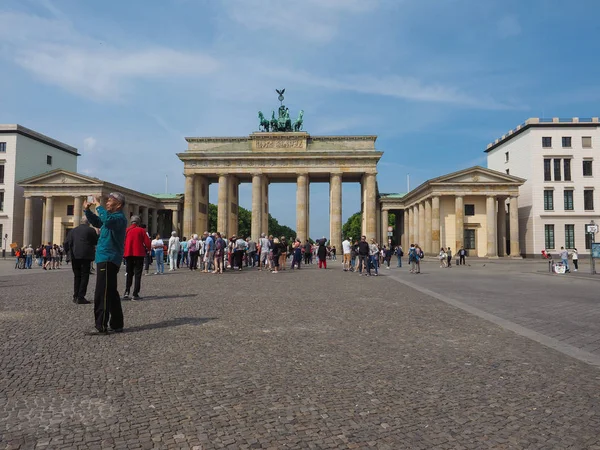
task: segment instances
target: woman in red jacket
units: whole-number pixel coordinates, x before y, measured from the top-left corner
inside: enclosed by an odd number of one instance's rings
[[[141,277],[144,266],[144,260],[146,256],[151,250],[151,243],[145,229],[140,226],[141,220],[139,216],[135,215],[131,217],[131,225],[127,228],[126,233],[124,255],[126,263],[126,288],[123,297],[124,300],[129,299],[132,282],[135,280],[133,292],[132,300],[141,300],[139,293],[141,286]]]

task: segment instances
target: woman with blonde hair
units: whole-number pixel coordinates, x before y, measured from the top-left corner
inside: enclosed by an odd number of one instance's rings
[[[282,253],[281,245],[279,240],[278,238],[274,238],[273,242],[272,257],[273,268],[272,273],[278,273],[279,269],[280,261],[280,257]]]

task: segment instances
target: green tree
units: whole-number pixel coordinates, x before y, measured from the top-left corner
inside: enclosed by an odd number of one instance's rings
[[[251,211],[239,206],[238,213],[238,236],[246,237],[251,235]],[[296,231],[287,226],[280,225],[278,221],[269,214],[269,233],[278,237],[284,236],[288,238],[296,236]],[[217,223],[218,209],[216,205],[210,203],[209,208],[209,219],[208,227],[211,232],[217,230]]]
[[[355,240],[359,238],[362,234],[362,213],[359,211],[348,218],[342,228],[342,235],[343,239],[351,237]],[[395,226],[395,214],[391,212],[388,216],[388,226]]]

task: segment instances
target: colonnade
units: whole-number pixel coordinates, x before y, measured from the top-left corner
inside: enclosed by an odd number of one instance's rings
[[[440,216],[440,195],[434,195],[409,206],[404,209],[404,225],[403,244],[406,248],[411,243],[418,243],[426,254],[437,254],[442,246],[451,246],[455,252],[464,246],[465,217],[464,212],[464,195],[454,195],[454,223],[455,237],[454,242],[442,242],[441,227],[443,220]],[[505,256],[507,234],[506,223],[506,205],[509,204],[510,252],[510,256],[520,256],[518,212],[518,196],[486,195],[486,226],[487,254],[482,256],[492,257]],[[387,225],[387,214],[382,215],[382,219]]]
[[[184,209],[184,235],[206,231],[219,231],[227,236],[238,234],[239,185],[240,179],[247,180],[247,176],[223,173],[215,175],[186,174]],[[268,234],[269,200],[269,187],[271,183],[289,179],[289,173],[283,179],[274,174],[257,172],[251,173],[252,195],[251,237],[255,240],[259,239],[261,233]],[[307,171],[295,174],[296,188],[296,237],[303,242],[310,237],[310,191],[311,173]],[[329,238],[333,246],[340,249],[342,240],[342,188],[343,176],[342,172],[331,172],[329,176],[330,196],[330,227]],[[363,233],[369,238],[376,238],[376,212],[377,198],[375,173],[365,173],[360,176],[362,188]],[[217,220],[217,230],[208,230],[208,207],[209,203],[208,190],[209,179],[218,179]],[[318,181],[323,181],[323,175],[319,174]]]

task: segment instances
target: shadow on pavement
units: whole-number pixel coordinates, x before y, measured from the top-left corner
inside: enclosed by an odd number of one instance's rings
[[[142,301],[158,300],[177,299],[182,298],[197,297],[197,294],[184,294],[180,295],[153,295],[143,296]]]
[[[173,327],[185,325],[202,325],[207,322],[213,320],[219,319],[215,317],[206,318],[184,317],[180,318],[171,319],[163,321],[156,323],[137,326],[126,328],[123,331],[123,333],[128,333]]]

